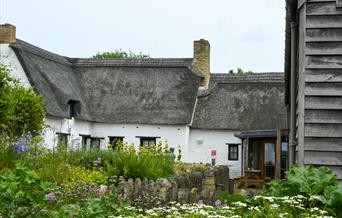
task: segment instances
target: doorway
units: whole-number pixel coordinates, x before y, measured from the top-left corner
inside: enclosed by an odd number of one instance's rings
[[[268,178],[274,179],[275,177],[276,155],[276,139],[272,138],[260,138],[256,139],[252,139],[249,144],[248,153],[248,168],[252,169],[259,170],[261,171],[261,175],[263,179]]]

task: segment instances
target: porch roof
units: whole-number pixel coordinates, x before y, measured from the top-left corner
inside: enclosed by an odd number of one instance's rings
[[[235,134],[235,136],[241,139],[244,139],[248,137],[250,138],[273,137],[277,137],[277,130],[275,129],[271,129],[273,130],[252,130],[242,131],[241,133],[237,134]],[[282,135],[284,135],[287,133],[282,132]]]

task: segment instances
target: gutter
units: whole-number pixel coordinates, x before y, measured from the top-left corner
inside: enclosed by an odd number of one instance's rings
[[[291,22],[291,61],[290,82],[290,124],[289,145],[289,167],[291,167],[295,162],[295,150],[297,145],[296,138],[296,67],[297,45],[297,23],[295,22]]]

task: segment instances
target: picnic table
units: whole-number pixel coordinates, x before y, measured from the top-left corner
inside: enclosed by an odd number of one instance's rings
[[[244,175],[240,180],[240,182],[239,187],[240,187],[245,184],[254,183],[263,183],[266,181],[262,178],[261,171],[262,170],[246,170],[244,171]]]

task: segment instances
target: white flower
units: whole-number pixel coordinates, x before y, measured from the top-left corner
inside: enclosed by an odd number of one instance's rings
[[[277,208],[281,205],[275,204],[271,204],[271,207],[273,208]]]
[[[247,204],[237,201],[238,202],[235,202],[231,203],[239,207],[247,207]]]

